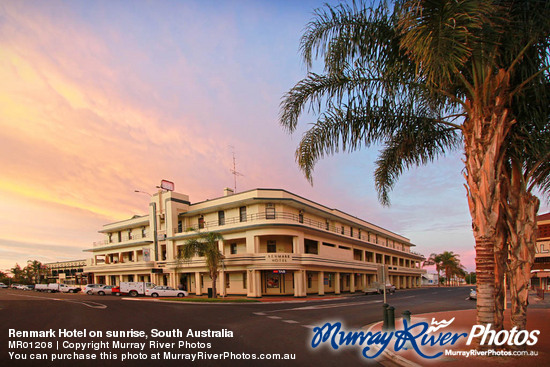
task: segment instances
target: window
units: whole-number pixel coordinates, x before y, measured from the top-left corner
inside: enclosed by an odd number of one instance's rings
[[[325,227],[327,231],[330,229],[330,224],[329,220],[326,220],[326,227]]]
[[[118,237],[118,242],[121,242],[122,240],[122,235],[120,231],[118,233],[117,231]]]
[[[310,273],[308,273],[307,276],[307,288],[312,288],[313,275]]]
[[[243,289],[247,289],[247,275],[246,271],[242,273]]]
[[[270,241],[267,241],[267,252],[270,253],[276,253],[277,250],[276,245],[276,241],[272,240],[268,240]]]
[[[341,228],[341,234],[343,235],[345,233],[345,229],[343,225]]]
[[[146,227],[142,227],[141,231],[142,237],[143,238],[147,237],[146,236]],[[180,231],[181,233],[181,230]]]
[[[240,218],[240,222],[245,222],[247,221],[247,217],[246,206],[244,206],[239,208]]]
[[[218,225],[223,226],[221,225],[225,225],[225,212],[223,211],[218,211]]]
[[[274,208],[273,204],[267,204],[266,209],[266,219],[276,219],[275,210],[275,206]]]
[[[179,233],[183,232],[183,224],[182,220],[178,220],[178,227],[177,232]]]
[[[112,243],[112,233],[108,233],[108,242],[111,243]]]
[[[350,236],[353,237],[353,227],[350,227]]]
[[[300,211],[299,214],[299,221],[300,223],[304,223],[304,216],[302,211]]]
[[[203,229],[205,226],[204,217],[201,215],[198,219],[198,225],[199,229]]]
[[[310,254],[318,254],[318,245],[317,241],[309,240],[310,239],[305,239],[304,243],[305,247],[305,253]]]
[[[324,242],[322,243],[324,246],[331,247],[336,247],[336,245],[329,243]]]
[[[131,240],[132,238],[132,231],[130,228],[128,231],[128,240]]]
[[[225,284],[226,288],[230,288],[230,274],[225,274]]]
[[[231,243],[230,246],[230,254],[237,254],[237,244],[235,243]]]

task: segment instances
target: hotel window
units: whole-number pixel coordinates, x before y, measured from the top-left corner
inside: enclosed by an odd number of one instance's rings
[[[141,231],[142,237],[143,238],[147,237],[146,236],[146,227],[142,227]],[[181,233],[181,230],[180,231]]]
[[[353,227],[350,227],[350,236],[353,237]]]
[[[305,247],[305,253],[308,254],[318,254],[318,242],[313,240],[305,239],[304,243]]]
[[[345,228],[343,225],[341,228],[341,234],[343,235],[345,232]]]
[[[237,244],[235,243],[231,243],[230,246],[230,254],[237,254]]]
[[[218,225],[223,226],[221,225],[225,225],[225,212],[223,211],[218,211]]]
[[[326,220],[326,224],[325,222],[326,226],[325,229],[328,231],[330,228],[330,224],[329,220]]]
[[[247,275],[246,271],[242,273],[243,289],[247,289]]]
[[[119,230],[119,232],[117,232],[118,236],[118,242],[122,242],[122,234]]]
[[[131,240],[132,238],[132,231],[130,228],[128,231],[128,240]]]
[[[313,275],[310,273],[308,273],[307,276],[307,288],[312,288]]]
[[[178,220],[178,227],[177,232],[179,233],[183,232],[183,224],[182,220]]]
[[[304,216],[302,211],[300,211],[299,214],[299,221],[300,223],[304,223]]]
[[[239,208],[240,218],[240,222],[245,222],[247,221],[247,217],[246,206],[244,206]]]
[[[273,204],[269,203],[266,206],[265,212],[266,214],[266,219],[276,219],[275,210],[275,208]]]
[[[230,288],[230,274],[227,274],[226,272],[225,277],[225,282],[226,288]]]
[[[111,243],[112,243],[112,233],[108,233],[108,242]]]
[[[272,240],[268,240],[270,241],[267,241],[267,252],[270,253],[276,253],[277,251],[276,245],[276,241]]]
[[[199,229],[203,229],[205,227],[204,218],[202,215],[198,218],[198,223]]]

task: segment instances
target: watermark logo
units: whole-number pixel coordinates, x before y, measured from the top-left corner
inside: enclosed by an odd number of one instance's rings
[[[520,331],[516,329],[496,331],[491,329],[491,325],[474,325],[469,333],[459,333],[443,330],[451,325],[455,319],[437,321],[433,318],[431,324],[420,322],[413,324],[404,319],[401,330],[389,331],[343,331],[341,322],[327,323],[319,327],[314,327],[311,345],[314,349],[324,344],[328,344],[334,351],[345,346],[357,346],[362,348],[361,352],[362,356],[368,359],[375,359],[391,345],[396,353],[402,350],[412,349],[420,356],[426,359],[436,359],[444,354],[443,348],[438,351],[438,346],[447,348],[454,345],[460,340],[466,339],[466,345],[470,345],[474,338],[481,338],[480,345],[509,346],[521,346],[525,344],[531,346],[537,343],[540,331],[536,330],[529,332],[524,330]]]

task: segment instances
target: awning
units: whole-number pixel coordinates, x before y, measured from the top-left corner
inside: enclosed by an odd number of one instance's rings
[[[539,278],[543,278],[550,277],[550,271],[540,271],[533,274],[535,275],[535,276]]]

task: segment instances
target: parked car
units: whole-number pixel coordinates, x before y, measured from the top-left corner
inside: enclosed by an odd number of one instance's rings
[[[365,294],[379,294],[383,293],[384,289],[382,284],[377,282],[372,282],[368,287],[363,290]],[[386,292],[393,293],[396,291],[396,287],[390,283],[386,283]]]
[[[472,300],[477,300],[477,293],[475,289],[470,289],[469,299]]]
[[[117,284],[116,286],[113,286],[111,290],[111,294],[114,295],[119,296],[120,294],[120,288]]]
[[[100,288],[106,285],[104,284],[87,284],[84,288],[83,292],[89,295],[91,295],[93,294],[92,289],[96,288]]]
[[[5,283],[0,283],[0,288],[8,288],[8,285],[3,284]]]
[[[22,284],[14,283],[12,285],[11,283],[11,288],[14,289],[19,289],[19,288],[21,285]]]
[[[112,288],[113,290],[114,286],[109,285],[105,285],[101,287],[95,287],[90,289],[91,294],[95,294],[103,296],[103,295],[110,294],[108,295],[112,294]]]
[[[20,289],[24,290],[31,291],[35,289],[35,286],[33,285],[25,285]]]
[[[145,295],[147,296],[156,297],[183,297],[188,296],[188,292],[182,290],[178,290],[168,286],[154,286],[156,287],[146,289],[145,291]]]

